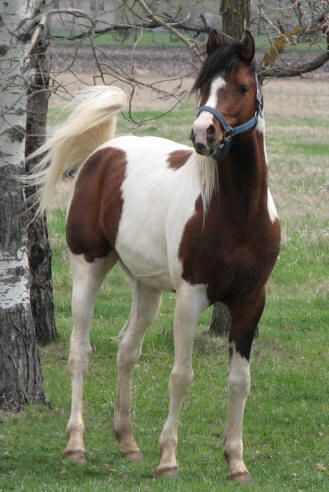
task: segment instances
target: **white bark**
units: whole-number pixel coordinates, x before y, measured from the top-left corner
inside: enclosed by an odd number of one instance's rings
[[[42,387],[42,379],[36,343],[34,322],[30,302],[30,275],[28,257],[28,238],[27,234],[28,216],[25,212],[26,202],[24,191],[17,181],[17,176],[24,174],[26,114],[27,100],[25,81],[25,68],[21,63],[31,37],[27,33],[27,18],[32,16],[36,2],[25,0],[0,0],[1,19],[0,24],[0,83],[1,89],[0,112],[0,408],[7,410],[20,410],[29,402],[46,402]]]
[[[15,176],[22,174],[24,170],[25,143],[26,107],[26,96],[19,61],[23,56],[26,49],[26,43],[19,41],[15,35],[18,31],[17,27],[28,15],[27,1],[13,0],[6,2],[0,0],[3,23],[0,27],[0,46],[2,46],[2,52],[7,51],[0,59],[2,94],[0,110],[1,114],[0,133],[0,149],[1,202],[0,229],[1,233],[0,242],[0,307],[4,309],[20,305],[25,309],[29,309],[29,272],[27,256],[27,237],[25,231],[19,231],[20,238],[17,237],[17,231],[13,230],[18,224],[23,225],[20,217],[13,217],[13,212],[24,212],[18,204],[23,205],[24,201],[23,192],[15,182]]]

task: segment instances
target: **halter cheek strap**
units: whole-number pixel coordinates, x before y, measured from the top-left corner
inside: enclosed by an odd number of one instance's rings
[[[232,138],[236,135],[243,133],[251,129],[257,124],[259,116],[263,117],[262,106],[261,108],[262,101],[261,94],[259,89],[259,85],[257,73],[255,71],[256,97],[256,110],[255,114],[251,119],[244,123],[235,127],[231,127],[227,122],[224,117],[217,109],[210,106],[203,106],[198,109],[197,115],[198,117],[200,113],[205,111],[211,113],[220,123],[224,130],[223,134],[223,138],[224,146],[216,152],[214,156],[216,160],[220,160],[224,158],[231,146],[232,142]]]

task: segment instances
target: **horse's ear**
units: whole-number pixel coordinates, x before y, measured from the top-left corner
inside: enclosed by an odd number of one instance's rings
[[[253,37],[250,31],[246,30],[244,36],[244,37],[241,42],[241,55],[243,59],[249,63],[251,63],[254,57],[255,53],[255,46]]]
[[[221,42],[220,36],[219,36],[215,30],[211,31],[208,38],[207,47],[207,54],[209,55],[212,53],[220,46]]]

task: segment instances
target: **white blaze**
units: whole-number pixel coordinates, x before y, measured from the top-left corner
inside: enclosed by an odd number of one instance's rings
[[[225,86],[226,82],[225,81],[222,77],[217,77],[212,81],[210,89],[210,93],[208,99],[205,104],[205,106],[209,106],[213,108],[216,108],[218,96],[218,91]],[[206,122],[208,125],[212,124],[213,119],[213,115],[209,112],[203,111],[198,117],[196,121],[196,122],[205,124]]]

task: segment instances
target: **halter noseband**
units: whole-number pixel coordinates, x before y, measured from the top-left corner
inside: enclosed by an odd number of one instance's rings
[[[236,135],[246,132],[257,124],[259,116],[263,117],[262,106],[261,108],[262,101],[257,73],[255,71],[256,97],[256,108],[255,115],[251,119],[244,123],[235,127],[231,127],[226,121],[223,115],[216,109],[210,106],[203,106],[198,109],[197,116],[204,111],[211,113],[219,121],[222,126],[224,131],[223,136],[221,142],[224,142],[224,146],[215,153],[214,158],[219,161],[224,158],[231,146],[232,142],[232,138]]]

